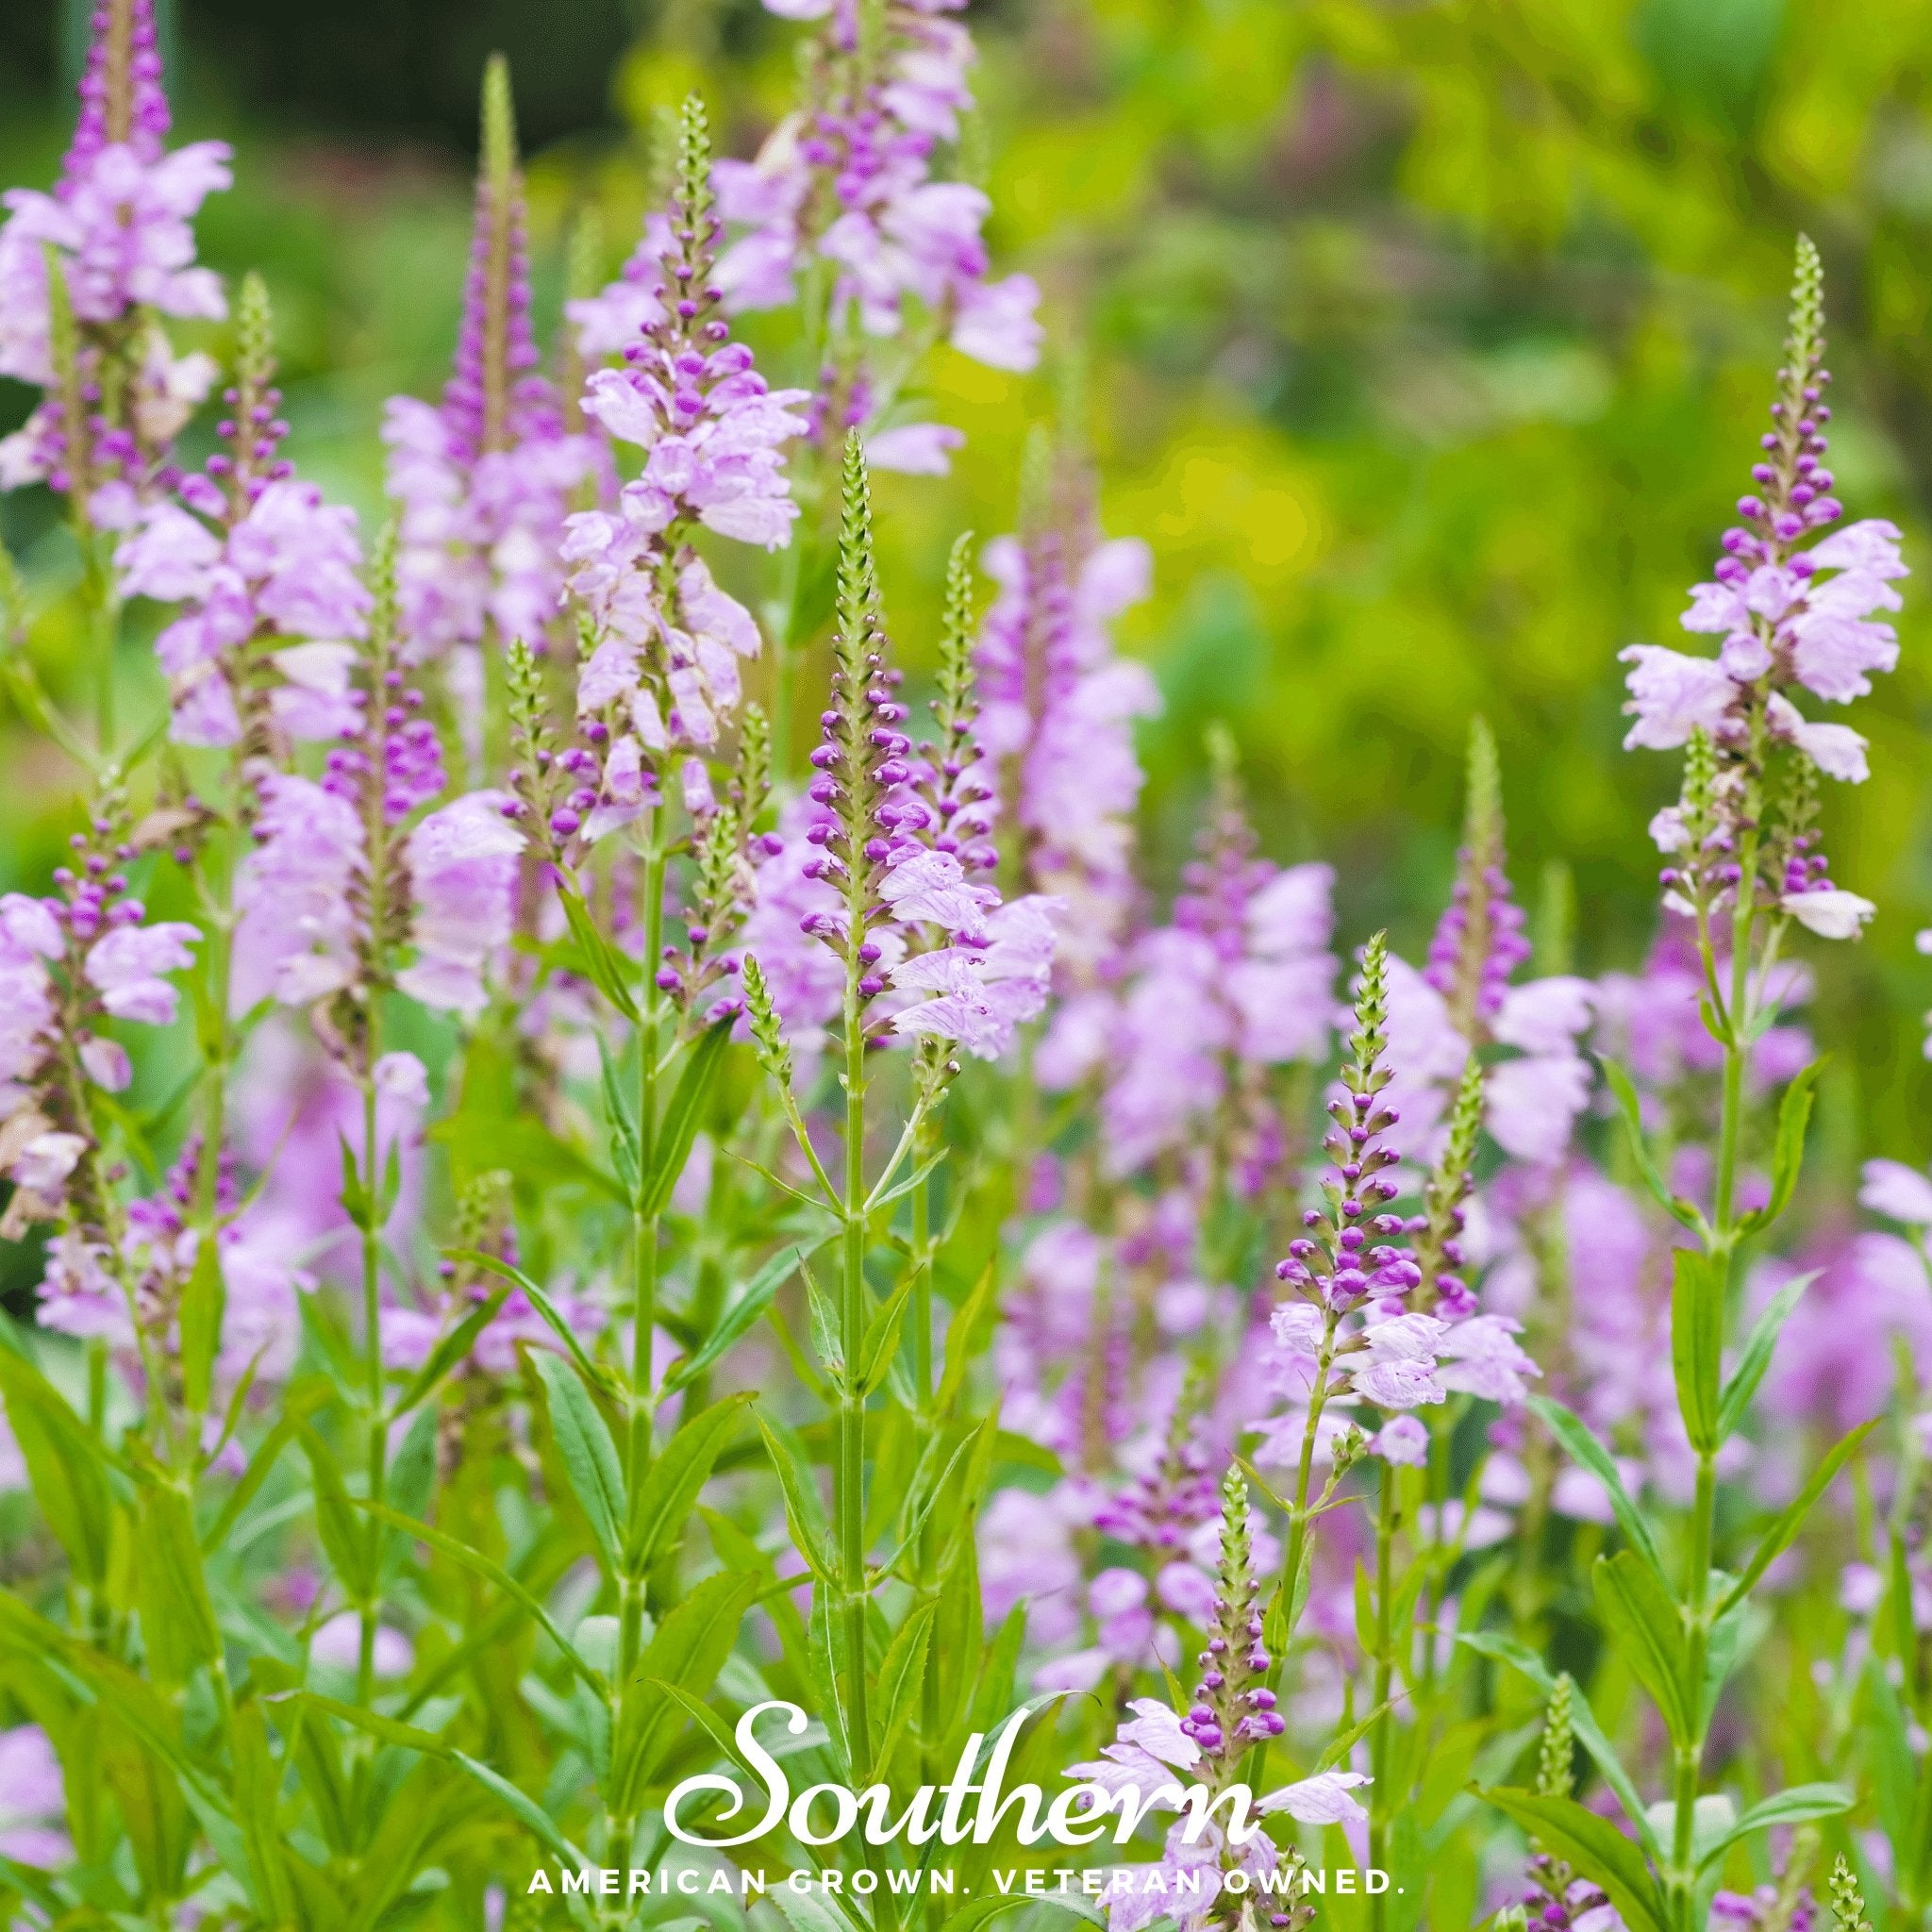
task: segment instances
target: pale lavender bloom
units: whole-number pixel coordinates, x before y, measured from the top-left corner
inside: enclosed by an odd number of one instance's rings
[[[427,815],[410,834],[406,849],[415,908],[411,931],[418,961],[396,975],[397,987],[428,1006],[475,1017],[489,1001],[483,974],[510,938],[522,833],[504,816],[509,794],[488,789],[469,793]]]
[[[734,309],[767,308],[789,302],[796,272],[816,257],[834,270],[833,316],[875,338],[899,335],[913,302],[949,329],[955,347],[990,366],[1024,372],[1037,361],[1042,332],[1036,316],[1039,287],[1024,274],[989,282],[989,259],[980,231],[991,205],[982,191],[966,183],[931,178],[937,145],[958,136],[960,116],[973,104],[967,75],[975,54],[964,25],[941,16],[954,8],[920,0],[886,0],[872,50],[862,50],[856,9],[783,0],[770,9],[791,18],[825,18],[810,109],[781,122],[756,160],[719,163],[720,206],[727,220],[747,229],[718,263],[718,279]]]
[[[0,1853],[27,1866],[48,1871],[66,1865],[74,1856],[73,1845],[59,1826],[67,1814],[61,1766],[43,1729],[28,1723],[0,1732]]]
[[[1932,1183],[1924,1173],[1894,1160],[1876,1158],[1866,1161],[1862,1169],[1858,1203],[1869,1210],[1918,1229],[1932,1228]]]
[[[266,996],[287,1005],[309,1005],[348,986],[357,975],[363,924],[356,894],[366,866],[363,824],[353,805],[314,781],[293,774],[270,772],[260,777],[262,806],[254,828],[258,842],[238,870],[234,897],[239,916],[231,980],[233,1009],[243,1013]]]
[[[1514,1340],[1523,1324],[1507,1315],[1478,1314],[1450,1324],[1436,1349],[1439,1378],[1446,1391],[1467,1392],[1509,1407],[1520,1406],[1528,1395],[1528,1378],[1541,1376],[1541,1371]]]
[[[985,919],[981,945],[958,944],[911,956],[891,971],[893,990],[932,995],[893,1014],[892,1031],[904,1035],[928,1035],[954,1041],[977,1058],[995,1059],[1008,1050],[1017,1025],[1039,1015],[1045,1008],[1056,941],[1054,916],[1060,903],[1036,894],[997,907]]]
[[[360,1617],[357,1611],[345,1609],[331,1617],[314,1631],[309,1647],[311,1660],[351,1673],[358,1667],[360,1653]],[[385,1680],[407,1676],[414,1663],[414,1646],[404,1632],[379,1623],[374,1633],[373,1662],[375,1676]]]
[[[983,565],[1001,588],[985,617],[974,655],[981,698],[978,736],[988,758],[1011,776],[1018,828],[1030,835],[1026,857],[1030,882],[1069,901],[1068,957],[1074,966],[1091,971],[1119,941],[1135,889],[1129,869],[1133,813],[1143,779],[1133,748],[1132,721],[1158,711],[1159,698],[1145,668],[1115,657],[1108,626],[1116,616],[1148,595],[1151,567],[1146,547],[1134,539],[1102,542],[1072,555],[1063,536],[1048,530],[1024,539],[1004,538],[988,546]]]
[[[1429,1436],[1426,1427],[1410,1414],[1399,1413],[1391,1417],[1367,1441],[1368,1451],[1393,1465],[1422,1467],[1427,1460]]]
[[[52,391],[56,386],[47,269],[50,246],[80,332],[79,361],[87,414],[76,425],[52,393],[22,429],[0,443],[0,490],[44,478],[62,491],[85,489],[92,520],[104,527],[125,523],[131,508],[175,480],[167,447],[213,378],[215,365],[203,354],[176,359],[158,327],[138,351],[117,419],[93,407],[110,332],[143,310],[183,318],[220,319],[226,311],[219,277],[194,263],[193,218],[208,194],[230,184],[227,144],[206,141],[168,153],[162,147],[169,126],[151,0],[127,0],[94,11],[75,135],[52,194],[15,189],[3,197],[8,215],[0,230],[0,373]]]
[[[111,1016],[155,1025],[170,1024],[175,1015],[178,994],[163,976],[193,963],[189,948],[202,937],[196,927],[181,922],[160,922],[151,925],[122,924],[93,943],[87,953],[85,971],[89,982],[99,991],[103,1008]]]
[[[948,425],[923,423],[900,425],[876,432],[867,442],[868,461],[874,470],[910,475],[949,475],[951,453],[964,444],[964,432]]]
[[[352,736],[360,724],[360,698],[348,685],[353,656],[341,641],[362,637],[372,598],[358,576],[361,558],[353,509],[325,503],[318,488],[285,475],[260,482],[242,514],[221,535],[173,503],[154,506],[114,553],[122,592],[191,607],[156,638],[156,654],[169,679],[175,713],[170,734],[182,743],[223,746],[239,742],[244,731],[239,675],[244,647],[268,636],[319,641],[301,652],[278,651],[270,659],[281,673],[281,685],[269,697],[270,713],[291,738]]]

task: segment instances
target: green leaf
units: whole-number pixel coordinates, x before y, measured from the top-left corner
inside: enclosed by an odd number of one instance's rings
[[[531,1364],[543,1387],[551,1427],[573,1491],[584,1511],[608,1570],[616,1574],[622,1562],[622,1527],[629,1509],[619,1457],[604,1420],[570,1364],[547,1349],[531,1351]]]
[[[998,1274],[996,1260],[989,1259],[969,1295],[949,1325],[946,1337],[944,1365],[935,1400],[941,1414],[949,1412],[961,1391],[973,1360],[982,1343],[995,1307]]]
[[[204,1230],[188,1280],[183,1289],[179,1307],[180,1355],[184,1399],[189,1410],[197,1415],[208,1413],[212,1398],[212,1368],[219,1351],[225,1303],[225,1291],[216,1230]]]
[[[1684,1742],[1695,1735],[1694,1712],[1702,1700],[1686,1687],[1687,1657],[1683,1621],[1677,1607],[1649,1567],[1627,1549],[1609,1557],[1598,1557],[1593,1567],[1593,1580],[1600,1616],[1658,1708],[1674,1741]]]
[[[522,1290],[539,1315],[558,1338],[589,1384],[617,1394],[610,1378],[587,1354],[575,1333],[542,1288],[517,1267],[479,1249],[450,1250],[450,1259],[474,1265],[510,1281]]]
[[[335,1391],[326,1376],[303,1376],[281,1392],[278,1404],[281,1413],[254,1454],[220,1512],[202,1540],[203,1551],[211,1553],[224,1546],[236,1522],[263,1484],[285,1447],[300,1432],[308,1416],[330,1399]]]
[[[1571,1799],[1507,1788],[1489,1788],[1480,1794],[1534,1837],[1546,1850],[1604,1888],[1631,1932],[1671,1932],[1669,1908],[1641,1852],[1611,1824]]]
[[[1765,1206],[1743,1218],[1741,1225],[1746,1232],[1769,1226],[1785,1212],[1794,1193],[1801,1171],[1807,1132],[1818,1081],[1829,1057],[1821,1057],[1803,1069],[1792,1080],[1782,1097],[1773,1148],[1771,1194]]]
[[[662,1213],[683,1171],[728,1044],[736,1018],[726,1017],[715,1023],[696,1041],[653,1141],[651,1171],[642,1191],[641,1209],[648,1217]]]
[[[290,1855],[275,1815],[283,1768],[272,1756],[259,1706],[250,1701],[236,1709],[230,1727],[233,1757],[232,1789],[236,1820],[242,1830],[259,1895],[267,1905],[270,1924],[288,1924],[293,1917],[292,1894],[288,1863]]]
[[[583,1853],[576,1848],[537,1802],[494,1770],[459,1750],[452,1750],[449,1759],[488,1790],[571,1871],[581,1870],[588,1862]]]
[[[1654,1569],[1661,1581],[1666,1577],[1662,1558],[1647,1522],[1627,1493],[1610,1456],[1581,1419],[1564,1406],[1546,1397],[1531,1395],[1530,1407],[1552,1431],[1573,1459],[1598,1478],[1607,1490],[1616,1519],[1627,1541]]]
[[[9,1350],[0,1350],[0,1393],[42,1513],[66,1551],[76,1575],[95,1590],[105,1582],[108,1569],[112,1505],[104,1450],[71,1407],[30,1360]]]
[[[686,1717],[676,1699],[665,1695],[661,1685],[674,1684],[696,1699],[706,1696],[735,1644],[742,1618],[758,1588],[758,1578],[740,1573],[721,1572],[700,1581],[663,1618],[625,1689],[612,1744],[612,1805],[621,1814],[635,1809],[645,1787],[684,1727]]]
[[[625,1574],[641,1577],[678,1542],[706,1480],[754,1397],[748,1391],[734,1394],[685,1420],[653,1461],[632,1497],[622,1550]]]
[[[915,1273],[908,1273],[899,1286],[870,1320],[860,1347],[857,1385],[858,1394],[867,1395],[879,1386],[898,1350],[905,1311],[917,1277]]]
[[[1631,1776],[1624,1767],[1580,1686],[1572,1686],[1572,1729],[1598,1768],[1642,1842],[1660,1864],[1665,1855],[1647,1819],[1647,1810]],[[1545,1703],[1556,1688],[1556,1680],[1536,1654],[1517,1641],[1493,1632],[1471,1631],[1458,1633],[1457,1641],[1471,1650],[1514,1668],[1538,1688]]]
[[[1721,1604],[1718,1613],[1721,1617],[1744,1599],[1757,1581],[1797,1535],[1807,1515],[1847,1460],[1878,1424],[1875,1417],[1847,1434],[1825,1456],[1795,1499],[1769,1529],[1740,1577]]]
[[[770,1458],[780,1484],[791,1541],[813,1576],[829,1589],[839,1588],[829,1554],[829,1534],[818,1488],[790,1431],[758,1413],[758,1422]]]
[[[142,1489],[140,1510],[140,1553],[136,1573],[150,1658],[162,1681],[182,1682],[192,1666],[213,1664],[222,1657],[221,1638],[208,1591],[188,1496],[168,1484],[145,1483]]]
[[[1794,1824],[1839,1815],[1852,1807],[1856,1796],[1842,1786],[1822,1782],[1792,1787],[1751,1806],[1721,1839],[1705,1850],[1697,1863],[1700,1873],[1714,1864],[1733,1843],[1752,1833],[1778,1824]]]
[[[596,925],[579,890],[575,885],[559,876],[557,881],[558,893],[573,936],[582,956],[585,973],[623,1016],[636,1025],[642,1018],[628,983],[629,964],[611,948]]]
[[[1773,1358],[1779,1333],[1802,1295],[1822,1271],[1814,1270],[1786,1282],[1755,1324],[1745,1341],[1735,1370],[1722,1391],[1718,1407],[1717,1434],[1720,1443],[1728,1439],[1742,1423],[1751,1401]]]
[[[372,1602],[375,1581],[371,1570],[372,1541],[355,1516],[358,1504],[351,1500],[333,1451],[315,1430],[305,1424],[300,1433],[312,1474],[319,1535],[331,1565],[353,1604],[359,1606]]]
[[[508,1281],[491,1291],[486,1300],[472,1307],[460,1322],[439,1340],[420,1369],[394,1403],[390,1418],[392,1422],[401,1418],[430,1395],[444,1376],[467,1357],[480,1333],[493,1321],[513,1288]]]
[[[513,1599],[541,1626],[573,1670],[601,1694],[605,1688],[602,1679],[575,1651],[537,1596],[516,1577],[493,1560],[437,1528],[386,1506],[358,1499],[357,1507],[451,1559],[460,1567],[488,1581]]]
[[[1704,1454],[1714,1452],[1719,1442],[1719,1397],[1727,1266],[1723,1260],[1691,1249],[1674,1250],[1671,1320],[1673,1364],[1679,1407],[1692,1447]]]
[[[808,1265],[801,1258],[800,1272],[806,1287],[813,1346],[821,1363],[836,1377],[842,1377],[846,1367],[840,1338],[841,1326],[837,1311],[819,1285]]]
[[[450,1758],[453,1748],[438,1735],[360,1707],[305,1690],[271,1693],[262,1701],[273,1706],[285,1705],[329,1714],[382,1742],[438,1758]]]
[[[816,1249],[786,1248],[763,1265],[718,1320],[708,1335],[693,1353],[671,1365],[660,1384],[660,1400],[707,1372],[762,1318],[775,1294],[806,1256]]]
[[[627,1199],[634,1200],[639,1196],[642,1174],[642,1160],[636,1120],[619,1084],[617,1071],[601,1033],[596,1036],[605,1105],[612,1139],[612,1159]]]
[[[1670,1192],[1651,1156],[1642,1126],[1639,1097],[1627,1071],[1607,1057],[1596,1056],[1623,1120],[1633,1157],[1645,1187],[1664,1211],[1687,1227],[1699,1228],[1703,1218],[1693,1204]]]
[[[878,1670],[875,1695],[870,1703],[873,1735],[873,1765],[884,1768],[910,1720],[924,1687],[930,1638],[939,1605],[936,1598],[916,1607],[894,1634]]]

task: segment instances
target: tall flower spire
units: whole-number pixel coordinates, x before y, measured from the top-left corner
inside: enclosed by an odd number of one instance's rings
[[[719,225],[713,210],[708,131],[702,104],[693,96],[682,109],[678,165],[647,325],[625,351],[627,368],[595,371],[587,383],[584,407],[616,441],[648,452],[641,473],[623,486],[615,511],[587,510],[568,518],[563,552],[585,630],[575,702],[584,743],[566,754],[577,787],[549,819],[556,839],[595,838],[634,817],[657,794],[669,758],[713,753],[742,707],[739,664],[760,651],[760,631],[748,610],[719,588],[692,541],[698,529],[773,550],[788,544],[796,514],[780,451],[807,426],[792,408],[809,399],[805,391],[769,391],[747,346],[732,341],[713,275]]]
[[[162,86],[152,0],[105,0],[92,13],[75,133],[52,194],[17,188],[4,196],[8,217],[0,228],[0,373],[44,389],[48,398],[0,448],[0,490],[43,480],[75,499],[82,526],[125,528],[142,506],[174,486],[171,444],[212,382],[216,365],[204,354],[175,358],[155,317],[219,319],[226,312],[220,280],[195,262],[192,220],[208,193],[230,184],[228,146],[216,141],[164,150],[171,117]]]
[[[1870,901],[1834,885],[1817,841],[1807,792],[1817,774],[1857,784],[1868,775],[1865,739],[1850,726],[1812,721],[1798,708],[1800,695],[1840,704],[1871,691],[1871,674],[1892,670],[1899,655],[1896,631],[1878,612],[1899,608],[1895,581],[1906,575],[1896,525],[1879,519],[1857,523],[1805,545],[1843,515],[1829,470],[1822,269],[1817,250],[1800,236],[1785,358],[1750,491],[1737,500],[1738,524],[1725,531],[1712,581],[1693,586],[1682,627],[1723,639],[1717,658],[1695,658],[1653,645],[1632,644],[1620,655],[1629,664],[1626,748],[1689,749],[1683,798],[1653,821],[1652,835],[1670,859],[1661,876],[1670,906],[1707,923],[1722,908],[1774,908],[1824,938],[1855,938],[1874,909]]]
[[[526,237],[526,203],[519,159],[508,66],[501,54],[490,57],[483,83],[480,151],[472,246],[454,374],[445,389],[443,410],[454,454],[464,459],[508,448],[526,435],[553,427],[556,415],[549,384],[534,372],[540,359],[532,326]]]
[[[439,408],[409,396],[390,399],[383,436],[389,445],[388,486],[403,510],[399,575],[405,639],[416,659],[476,644],[491,627],[500,641],[522,637],[541,648],[554,623],[563,573],[558,556],[569,498],[587,474],[588,444],[565,431],[554,390],[541,374],[532,318],[525,194],[508,63],[497,54],[485,69],[472,244],[453,369]],[[458,696],[473,708],[480,693],[480,662],[472,651],[458,660]]]
[[[1424,978],[1446,999],[1451,1024],[1466,1040],[1477,1039],[1501,1009],[1510,975],[1529,956],[1525,914],[1512,898],[1506,870],[1499,762],[1494,739],[1486,722],[1478,716],[1471,724],[1464,836],[1452,897],[1432,939]]]
[[[67,183],[75,180],[106,147],[127,146],[143,165],[158,160],[172,118],[163,86],[153,0],[106,0],[90,16],[91,36],[85,69],[79,85],[80,111],[62,172]]]

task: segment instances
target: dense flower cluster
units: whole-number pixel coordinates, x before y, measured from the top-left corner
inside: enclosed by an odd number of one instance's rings
[[[195,264],[192,219],[208,194],[230,184],[228,146],[213,141],[165,150],[171,116],[162,85],[153,0],[106,0],[94,11],[75,135],[51,194],[16,188],[4,196],[8,217],[0,228],[0,373],[49,391],[25,426],[0,443],[0,490],[42,479],[82,501],[95,525],[124,528],[140,505],[166,492],[176,475],[169,456],[174,439],[212,385],[217,366],[203,353],[176,358],[153,316],[219,319],[226,310],[219,277]]]

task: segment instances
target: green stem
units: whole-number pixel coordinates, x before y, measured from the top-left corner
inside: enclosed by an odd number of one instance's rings
[[[1390,1701],[1393,1682],[1392,1574],[1392,1545],[1397,1515],[1394,1497],[1396,1471],[1385,1461],[1380,1474],[1376,1533],[1375,1577],[1376,1607],[1374,1672],[1372,1707],[1380,1713],[1374,1718],[1371,1740],[1372,1784],[1369,1857],[1371,1869],[1387,1869],[1390,1815],[1393,1795],[1390,1789],[1390,1764],[1392,1743],[1391,1713],[1383,1708]],[[1383,1932],[1388,1923],[1387,1895],[1372,1895],[1371,1919],[1372,1932]]]
[[[841,1317],[841,1370],[835,1478],[835,1508],[848,1677],[846,1703],[855,1785],[863,1783],[870,1758],[866,1645],[868,1595],[865,1574],[864,1478],[864,1397],[858,1380],[867,1308],[864,1271],[867,1217],[863,1164],[865,1123],[865,1032],[855,971],[849,973],[845,1010],[845,1158]]]
[[[384,1374],[380,1340],[380,1222],[378,1218],[381,1180],[378,1158],[376,1090],[374,1074],[376,1044],[375,1008],[372,999],[369,1039],[361,1084],[364,1142],[363,1218],[360,1235],[364,1338],[365,1401],[367,1405],[367,1483],[370,1502],[380,1505],[385,1496],[387,1438]],[[365,1708],[373,1702],[377,1605],[373,1597],[360,1606],[357,1700]],[[374,1590],[379,1590],[379,1565],[385,1540],[384,1524],[373,1515],[368,1527],[368,1574]]]
[[[1328,1396],[1328,1377],[1336,1348],[1337,1317],[1331,1311],[1326,1320],[1297,1468],[1279,1595],[1283,1612],[1281,1641],[1271,1659],[1265,1687],[1278,1696],[1296,1619],[1294,1600],[1307,1540],[1308,1499],[1319,1424]],[[1264,1790],[1269,1740],[1261,1740],[1252,1745],[1244,1769],[1244,1779],[1257,1797]]]
[[[668,857],[655,816],[645,857],[643,887],[644,958],[646,969],[644,1014],[638,1034],[639,1069],[638,1109],[639,1178],[632,1211],[634,1331],[628,1391],[628,1420],[623,1458],[627,1495],[635,1498],[650,1466],[654,1413],[652,1356],[658,1281],[658,1217],[645,1207],[657,1153],[658,1068],[663,995],[652,975],[661,948],[664,891]],[[641,1575],[620,1579],[621,1608],[618,1684],[627,1683],[639,1652],[646,1585]]]

